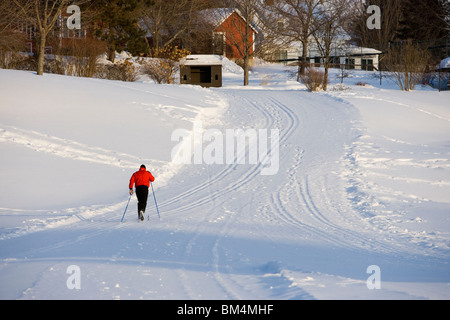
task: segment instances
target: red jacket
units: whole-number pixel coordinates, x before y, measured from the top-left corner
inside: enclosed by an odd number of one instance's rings
[[[132,189],[134,184],[137,186],[135,187],[142,186],[146,185],[145,186],[149,187],[151,182],[155,181],[155,179],[151,173],[144,168],[141,168],[141,169],[133,174],[130,180],[129,187],[131,189]]]

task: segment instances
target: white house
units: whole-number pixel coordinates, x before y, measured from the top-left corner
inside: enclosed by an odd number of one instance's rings
[[[368,70],[370,71],[379,69],[379,57],[382,52],[378,50],[370,48],[360,47],[352,45],[348,45],[344,39],[333,43],[331,47],[331,53],[329,58],[334,67],[344,67],[347,69],[351,69]],[[271,58],[271,60],[295,64],[297,63],[302,55],[302,43],[292,43],[288,46],[283,46],[276,50],[274,54]],[[324,63],[324,58],[320,52],[314,39],[311,39],[308,50],[308,54],[305,62],[319,66]]]

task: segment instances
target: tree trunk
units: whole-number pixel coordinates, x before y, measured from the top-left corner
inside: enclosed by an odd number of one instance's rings
[[[249,82],[249,65],[251,46],[250,48],[249,34],[250,30],[249,21],[252,19],[249,19],[248,11],[248,7],[246,7],[245,23],[245,32],[243,41],[244,51],[244,58],[243,56],[244,63],[244,86],[248,86]]]
[[[114,37],[114,26],[111,24],[109,24],[109,33],[108,56],[108,60],[112,62],[113,64],[115,61],[115,59],[116,45]]]
[[[308,53],[308,42],[307,40],[303,42],[302,49],[302,58],[300,62],[299,69],[299,77],[305,73],[306,64],[306,60]]]
[[[108,51],[108,58],[113,64],[115,61],[115,49],[110,47]]]
[[[324,65],[325,69],[322,88],[324,91],[327,91],[328,77],[329,70],[329,66],[328,62],[325,62]]]
[[[249,60],[248,56],[245,56],[244,59],[244,86],[248,86],[249,82]]]
[[[41,75],[42,76],[44,72],[45,51],[45,47],[46,41],[45,31],[40,31],[39,45],[38,60],[37,75]]]

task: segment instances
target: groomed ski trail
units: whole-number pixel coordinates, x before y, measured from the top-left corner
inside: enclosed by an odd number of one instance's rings
[[[365,218],[366,213],[358,210],[347,191],[347,183],[341,172],[346,164],[344,160],[349,145],[358,140],[361,134],[358,121],[358,114],[352,105],[325,95],[311,100],[306,92],[290,91],[231,90],[221,89],[222,93],[226,95],[230,106],[225,118],[229,120],[220,130],[243,128],[280,129],[280,171],[274,176],[260,176],[260,165],[190,165],[180,176],[180,187],[189,186],[187,190],[165,200],[162,205],[167,214],[185,221],[184,227],[177,224],[185,233],[187,229],[192,236],[186,245],[185,262],[189,265],[199,256],[209,268],[205,276],[185,269],[179,271],[181,282],[186,286],[189,298],[238,299],[269,298],[294,299],[310,299],[315,298],[283,275],[283,269],[305,270],[332,274],[337,277],[360,279],[360,286],[365,287],[366,268],[374,262],[394,267],[387,277],[397,277],[406,269],[428,269],[433,262],[432,256],[427,263],[422,263],[418,257],[430,255],[422,247],[412,247],[407,240],[400,237],[394,239],[378,232]],[[247,205],[242,206],[242,198],[248,198]],[[197,290],[196,281],[202,281],[202,286]],[[211,288],[209,294],[204,292],[204,287]],[[171,187],[177,189],[177,178]],[[325,146],[318,146],[316,141],[321,141]],[[337,275],[332,273],[337,269],[341,272]]]
[[[324,95],[311,99],[307,92],[283,90],[269,91],[245,89],[239,90],[223,88],[217,91],[228,99],[229,107],[219,130],[248,128],[280,130],[279,172],[272,176],[261,176],[261,164],[188,165],[172,179],[170,185],[157,189],[161,218],[159,222],[150,197],[146,214],[151,217],[140,224],[137,220],[135,200],[131,202],[124,223],[119,223],[127,200],[74,223],[47,228],[48,241],[36,233],[17,234],[32,244],[26,252],[9,248],[8,263],[2,268],[18,270],[8,272],[20,274],[24,261],[37,267],[32,286],[18,293],[16,298],[29,299],[65,298],[108,299],[315,299],[306,286],[292,280],[292,272],[304,272],[358,280],[365,287],[366,267],[375,262],[396,268],[386,278],[397,276],[406,268],[433,270],[433,258],[424,263],[421,258],[428,255],[421,247],[413,247],[405,240],[388,238],[374,230],[353,204],[346,191],[347,181],[343,180],[344,158],[349,147],[360,135],[357,114],[351,105]],[[65,288],[65,268],[72,264],[80,265],[83,277],[82,290],[72,291]],[[13,243],[13,238],[4,240],[4,248]],[[55,290],[48,293],[49,282]]]

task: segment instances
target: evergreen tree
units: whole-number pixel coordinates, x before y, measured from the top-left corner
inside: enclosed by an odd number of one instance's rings
[[[145,39],[146,31],[139,27],[140,11],[147,6],[153,5],[151,0],[97,0],[93,3],[94,9],[98,12],[95,26],[95,30],[94,34],[106,42],[108,46],[108,59],[114,63],[115,51],[127,50],[134,54],[142,53],[145,49]]]

